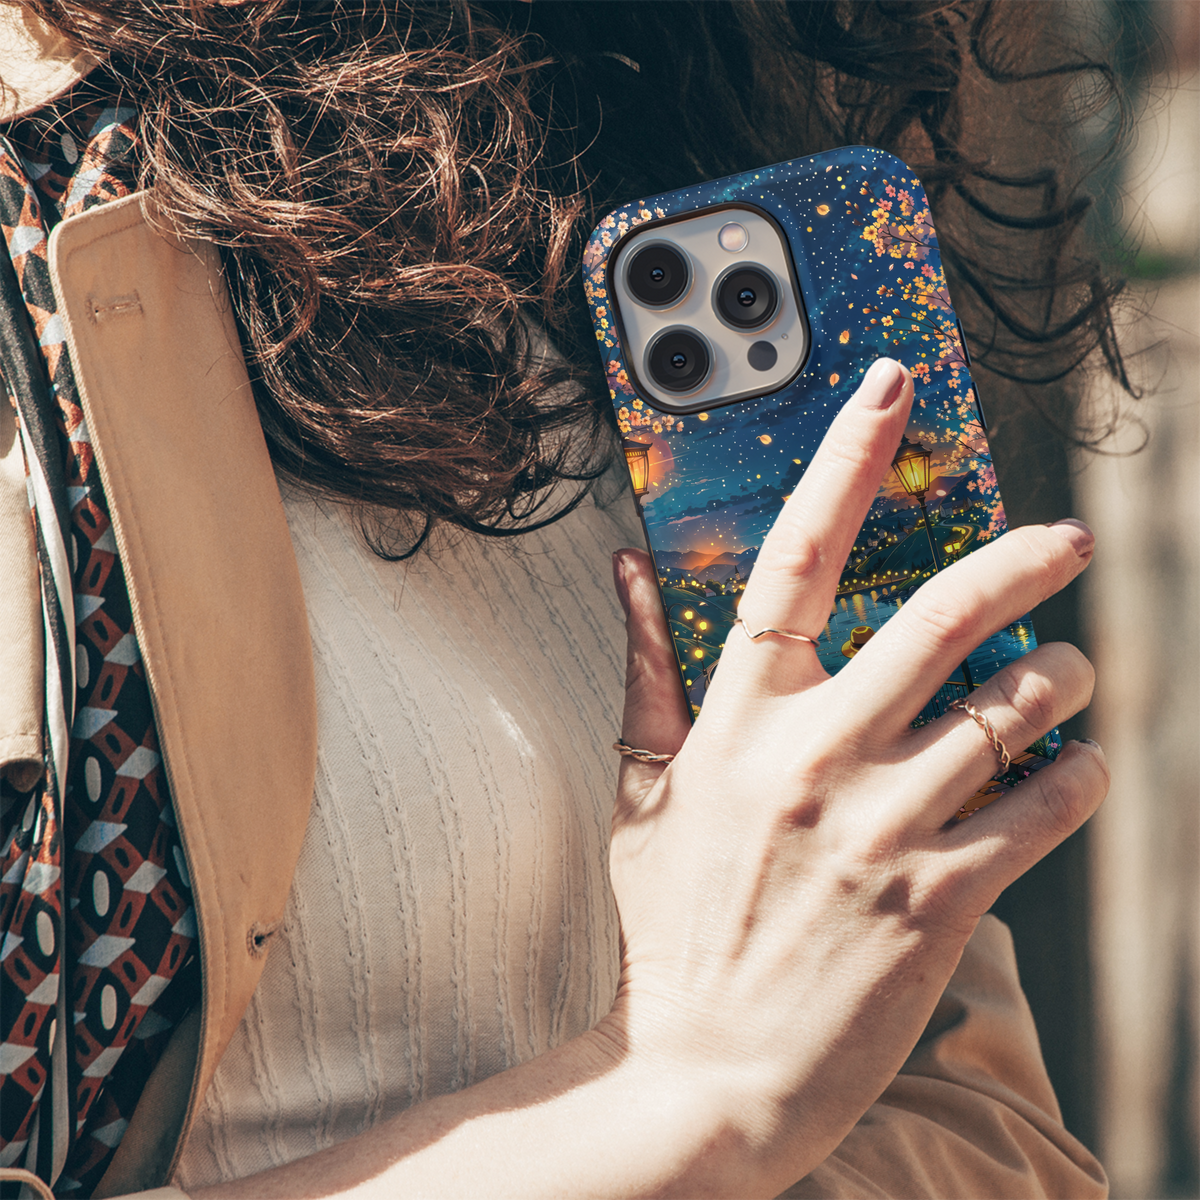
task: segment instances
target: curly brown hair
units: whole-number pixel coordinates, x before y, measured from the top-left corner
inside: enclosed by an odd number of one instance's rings
[[[306,486],[360,505],[377,553],[412,554],[438,520],[490,535],[517,532],[559,517],[577,503],[613,453],[612,416],[581,303],[571,304],[572,266],[594,216],[612,203],[848,143],[877,145],[910,161],[928,188],[945,260],[973,350],[991,372],[1035,383],[1060,379],[1096,350],[1124,383],[1111,325],[1112,283],[1079,235],[1086,209],[1063,103],[1079,79],[1111,81],[1106,66],[1082,59],[1054,35],[1056,6],[964,0],[714,0],[710,2],[386,3],[381,0],[263,0],[245,5],[192,0],[30,0],[47,20],[107,59],[107,78],[139,106],[142,179],[173,226],[220,245],[270,451],[277,466]],[[541,356],[530,330],[542,325],[566,359]]]

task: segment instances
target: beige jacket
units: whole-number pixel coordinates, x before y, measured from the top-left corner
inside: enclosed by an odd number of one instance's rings
[[[151,1078],[98,1195],[138,1190],[169,1178],[196,1103],[201,1098],[257,984],[271,935],[280,920],[306,826],[315,774],[316,718],[311,648],[298,571],[214,247],[182,243],[154,232],[145,196],[132,196],[63,223],[49,240],[51,272],[82,401],[121,556],[193,891],[203,969],[202,1005],[179,1026]],[[0,719],[0,769],[23,783],[42,756],[43,635],[38,571],[15,416],[0,403]],[[0,121],[34,111],[73,85],[95,64],[25,9],[0,7]]]
[[[154,232],[143,195],[94,209],[57,227],[49,242],[51,270],[79,391],[123,563],[194,896],[204,980],[202,1006],[180,1026],[155,1071],[101,1188],[102,1195],[137,1189],[168,1177],[192,1110],[205,1090],[259,980],[271,934],[281,916],[305,830],[315,777],[316,725],[313,671],[306,613],[295,558],[213,247],[185,245]],[[28,619],[37,594],[36,569],[19,575],[25,591],[5,585],[3,605],[12,607],[31,637],[22,654],[5,650],[0,747],[12,740],[28,756],[27,734],[41,725],[41,685],[28,687],[31,665],[41,666],[40,623]],[[1,509],[11,529],[0,545],[18,542],[11,486]],[[30,549],[28,505],[16,524]]]
[[[315,774],[316,726],[312,662],[303,595],[278,492],[260,428],[214,248],[160,234],[150,200],[137,194],[61,223],[49,242],[51,269],[81,397],[121,553],[194,894],[204,977],[201,1007],[180,1025],[152,1076],[97,1195],[112,1196],[160,1186],[170,1178],[198,1104],[258,982],[273,930],[280,919],[305,830]],[[1064,1128],[1042,1061],[1006,927],[988,916],[979,927],[923,1038],[899,1075],[830,1159],[788,1193],[797,1197],[1105,1197],[1103,1168]],[[0,404],[0,712],[0,769],[21,770],[39,760],[42,707],[40,598],[19,445],[9,407]]]

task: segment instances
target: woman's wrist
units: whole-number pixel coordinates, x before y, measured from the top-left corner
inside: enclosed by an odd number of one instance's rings
[[[781,1172],[785,1186],[804,1172],[803,1164],[794,1176],[785,1151],[785,1104],[776,1100],[763,1072],[748,1064],[723,1063],[721,1053],[698,1047],[693,1054],[681,1053],[677,1039],[670,1053],[644,1039],[630,1039],[623,1017],[614,1011],[565,1051],[590,1064],[608,1063],[594,1099],[610,1089],[614,1100],[623,1110],[617,1137],[636,1155],[620,1193],[672,1196],[745,1196],[774,1194]]]
[[[813,1169],[830,1154],[861,1113],[848,1111],[840,1123],[832,1114],[833,1104],[811,1105],[805,1091],[774,1055],[743,1053],[717,1031],[703,1032],[685,1016],[632,1020],[621,1001],[582,1041],[592,1046],[579,1052],[608,1058],[633,1118],[641,1125],[647,1145],[644,1164],[656,1163],[661,1178],[644,1180],[652,1194],[691,1196],[733,1196],[774,1195]]]

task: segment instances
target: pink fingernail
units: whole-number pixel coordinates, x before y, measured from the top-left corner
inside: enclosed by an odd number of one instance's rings
[[[625,568],[624,555],[620,550],[612,555],[614,582],[616,593],[626,618],[630,616],[630,601],[627,581],[625,575]]]
[[[1095,540],[1094,535],[1088,526],[1083,522],[1073,518],[1068,518],[1050,524],[1048,527],[1056,531],[1068,540],[1079,556],[1085,556],[1093,550]]]
[[[901,364],[892,359],[885,358],[876,360],[864,378],[860,393],[864,407],[881,411],[890,408],[900,397],[904,390],[907,374]]]

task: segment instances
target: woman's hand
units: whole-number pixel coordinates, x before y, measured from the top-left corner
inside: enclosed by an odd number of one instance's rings
[[[696,726],[690,733],[652,571],[644,553],[617,556],[618,584],[629,610],[629,678],[623,738],[632,745],[680,753],[666,771],[624,759],[614,823],[611,865],[626,949],[622,982],[614,1009],[591,1031],[462,1091],[430,1099],[306,1159],[196,1193],[206,1197],[546,1196],[773,1195],[825,1159],[894,1076],[923,1028],[979,917],[1007,884],[1077,827],[1100,802],[1108,778],[1099,751],[1080,744],[967,822],[952,820],[963,800],[996,771],[997,756],[978,725],[960,713],[913,731],[908,723],[970,648],[1068,582],[1087,563],[1092,539],[1082,526],[1062,524],[1012,532],[936,577],[832,680],[824,675],[811,645],[768,636],[755,642],[734,630]],[[763,548],[740,610],[749,624],[815,634],[825,624],[840,571],[905,425],[912,384],[895,363],[873,366],[856,398],[842,412]],[[1045,646],[996,676],[973,696],[1008,746],[1022,747],[1088,702],[1091,668],[1070,646]]]
[[[1077,521],[1013,531],[932,578],[835,678],[823,672],[813,645],[769,635],[754,641],[734,628],[695,727],[690,732],[649,558],[628,550],[615,559],[618,587],[629,614],[628,693],[622,737],[630,745],[679,754],[668,769],[624,759],[614,824],[611,866],[626,950],[617,1006],[600,1027],[624,1053],[654,1059],[739,1113],[731,1131],[758,1170],[744,1190],[781,1190],[826,1157],[895,1075],[923,1029],[977,922],[1004,888],[1083,823],[1104,798],[1108,777],[1102,754],[1092,744],[1070,743],[1053,763],[965,822],[953,819],[963,801],[998,770],[998,757],[978,723],[961,712],[914,730],[911,721],[972,648],[1070,582],[1091,558],[1093,536]],[[767,626],[816,636],[827,620],[841,570],[904,430],[912,397],[911,379],[896,362],[880,360],[838,418],[764,544],[739,610],[750,630]],[[971,698],[1009,748],[1022,748],[1088,704],[1094,676],[1086,659],[1070,645],[1042,646],[987,681]]]

